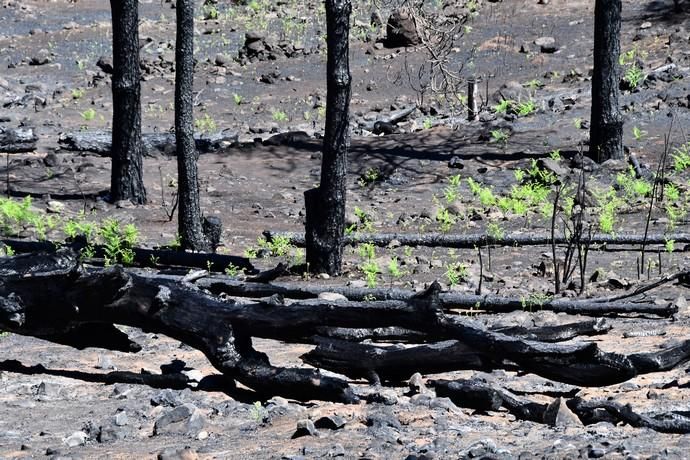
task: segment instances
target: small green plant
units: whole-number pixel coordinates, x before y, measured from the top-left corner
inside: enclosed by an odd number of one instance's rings
[[[381,272],[380,268],[375,260],[375,247],[373,243],[365,243],[359,246],[359,255],[366,260],[360,265],[360,270],[364,273],[368,288],[374,288],[377,284],[377,277]]]
[[[287,114],[284,111],[277,109],[272,111],[272,119],[277,122],[287,122],[289,119]]]
[[[639,141],[645,138],[647,134],[647,132],[642,130],[638,127],[634,126],[632,130],[632,133],[636,141]]]
[[[241,105],[243,102],[244,98],[240,95],[236,93],[233,94],[233,99],[236,105]]]
[[[635,90],[642,83],[646,77],[641,69],[635,64],[631,64],[626,70],[623,79],[628,85],[631,90]]]
[[[89,122],[95,119],[97,112],[92,108],[90,108],[80,113],[83,120]]]
[[[598,222],[600,230],[605,233],[612,234],[616,223],[617,213],[618,209],[622,206],[623,202],[617,195],[613,187],[609,187],[609,189],[602,193],[595,193],[598,202],[601,203],[599,207]]]
[[[374,167],[370,167],[359,177],[358,182],[359,187],[365,187],[380,180],[382,176],[379,169]]]
[[[491,137],[494,142],[499,143],[503,145],[507,144],[507,142],[509,138],[509,134],[505,131],[501,129],[495,129],[497,130],[492,130],[490,133]]]
[[[673,152],[671,156],[673,160],[673,167],[675,172],[681,172],[686,169],[690,168],[690,142],[684,144],[677,148],[674,148]]]
[[[552,300],[550,296],[544,293],[533,293],[526,297],[521,297],[522,308],[526,310],[527,309],[531,312],[536,307],[540,309],[549,301]]]
[[[469,275],[469,270],[467,264],[459,262],[454,262],[447,265],[445,275],[451,287],[467,279]]]
[[[493,192],[492,188],[483,186],[469,177],[467,180],[468,185],[472,193],[479,198],[481,204],[485,207],[490,207],[496,204],[496,198]]]
[[[85,93],[83,89],[81,88],[76,88],[71,90],[71,97],[76,100],[80,99],[83,97]]]
[[[103,221],[99,230],[99,235],[103,241],[103,246],[105,265],[108,266],[121,262],[125,265],[131,265],[134,261],[134,253],[133,248],[137,241],[138,237],[138,230],[134,224],[128,224],[121,228],[119,221],[113,219]]]
[[[432,119],[427,117],[427,118],[424,119],[422,124],[423,128],[423,129],[427,130],[431,128],[432,126]]]
[[[671,239],[665,241],[665,249],[669,254],[674,252],[675,246],[675,240]]]
[[[578,117],[573,120],[574,127],[577,129],[582,129],[583,123],[583,119],[579,117]]]
[[[199,132],[204,133],[209,133],[217,131],[217,125],[214,119],[206,112],[203,117],[197,118],[194,122],[195,129]]]
[[[395,278],[399,278],[403,276],[402,270],[400,268],[399,262],[397,257],[392,257],[388,264],[388,271],[391,276]]]
[[[0,247],[0,256],[7,257],[11,257],[15,255],[15,252],[13,248],[9,245],[5,244],[1,244]]]
[[[507,99],[503,99],[497,104],[493,106],[494,113],[505,114],[510,110],[514,103],[512,100]]]
[[[531,100],[527,101],[518,103],[517,110],[517,114],[521,117],[525,117],[530,115],[536,112],[537,108],[535,103]]]
[[[499,224],[495,222],[492,222],[487,225],[487,235],[496,240],[499,240],[504,238],[505,234],[504,230],[502,228]]]
[[[528,88],[532,90],[535,90],[543,87],[544,83],[540,80],[535,78],[524,83],[523,82],[523,86]]]
[[[173,250],[180,250],[182,247],[182,240],[180,235],[176,234],[173,238],[168,244],[168,247]]]
[[[257,243],[260,248],[269,250],[271,256],[278,257],[283,257],[288,255],[293,247],[288,236],[275,235],[269,240],[262,236],[257,239]]]
[[[231,263],[225,268],[224,272],[227,276],[234,277],[236,277],[241,271],[240,267],[237,266]]]
[[[267,415],[267,410],[262,405],[261,401],[255,401],[250,410],[250,414],[252,418],[256,423],[260,423],[264,420]]]
[[[560,149],[554,149],[549,155],[550,158],[555,161],[560,161],[562,158]]]
[[[638,179],[632,166],[630,166],[627,172],[621,172],[616,175],[616,182],[621,188],[627,200],[633,200],[639,197],[643,198],[649,196],[652,191],[652,184],[641,178]]]
[[[455,216],[451,214],[447,208],[443,208],[439,210],[436,216],[436,219],[439,223],[441,231],[445,233],[449,231],[455,225],[456,221]]]
[[[358,220],[359,221],[350,225],[345,229],[345,233],[349,235],[362,230],[369,232],[373,232],[373,221],[370,215],[360,208],[356,206],[354,209],[354,213]]]

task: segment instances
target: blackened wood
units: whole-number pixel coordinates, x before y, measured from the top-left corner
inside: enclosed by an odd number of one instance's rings
[[[33,128],[14,128],[0,127],[0,153],[14,153],[31,152],[35,150],[38,139],[38,137],[35,133]]]
[[[343,244],[373,243],[378,246],[387,246],[394,240],[405,246],[425,246],[436,247],[473,248],[486,245],[501,246],[544,246],[551,245],[552,239],[549,235],[519,234],[505,236],[501,238],[495,238],[485,234],[458,234],[436,233],[411,234],[401,233],[379,233],[371,234],[363,233],[344,237]],[[646,240],[643,234],[592,234],[591,239],[591,244],[630,245],[640,245]],[[663,245],[672,238],[676,243],[690,243],[690,234],[683,233],[675,234],[653,234],[647,236],[646,243]],[[264,231],[264,236],[269,240],[276,237],[288,237],[291,244],[304,247],[306,243],[304,233]],[[558,236],[554,239],[556,244],[561,245],[569,243],[567,238]]]
[[[311,271],[339,275],[341,271],[345,217],[347,165],[347,154],[349,146],[349,110],[351,87],[351,78],[349,64],[349,40],[350,16],[352,8],[350,0],[326,0],[327,42],[327,93],[326,116],[320,184],[318,188],[305,191],[306,223],[306,259]]]
[[[194,133],[193,104],[194,54],[194,0],[178,0],[176,7],[176,48],[175,55],[176,61],[175,72],[175,128],[177,152],[178,178],[178,232],[183,249],[191,249],[197,251],[208,251],[210,246],[203,233],[200,203],[200,196],[197,161],[198,154],[195,148]]]
[[[597,162],[602,162],[609,159],[624,159],[623,142],[623,121],[619,106],[621,68],[619,63],[620,47],[620,40],[622,0],[596,0],[595,4],[594,37],[594,58],[592,80],[592,97],[589,156]]]
[[[81,152],[90,152],[106,157],[111,155],[112,147],[112,133],[108,131],[87,131],[83,132],[68,132],[60,134],[57,142],[63,150]],[[140,138],[143,156],[153,156],[159,153],[176,155],[176,141],[174,133],[143,133]],[[236,143],[238,134],[224,131],[210,134],[195,134],[195,145],[198,153],[208,153],[215,152],[228,145]]]
[[[361,342],[365,340],[370,340],[376,342],[418,343],[427,341],[428,335],[418,331],[397,327],[389,327],[368,329],[364,328],[332,328],[325,327],[317,329],[318,334],[323,337],[348,341],[353,342]]]
[[[113,97],[111,190],[110,191],[112,201],[128,200],[136,204],[146,204],[146,193],[143,180],[143,166],[141,142],[141,99],[138,21],[138,0],[111,0],[113,39],[113,60],[112,93]]]
[[[429,383],[435,390],[438,397],[447,397],[458,406],[483,411],[496,411],[503,406],[520,420],[527,420],[539,423],[544,423],[544,416],[548,405],[533,402],[527,399],[519,397],[504,389],[481,380],[476,379],[470,380],[440,380],[431,380]]]
[[[546,310],[562,313],[597,316],[609,316],[647,314],[668,317],[678,312],[677,307],[671,304],[659,305],[652,303],[617,302],[613,301],[602,302],[598,299],[575,299],[563,298],[542,300],[536,303],[524,298],[489,295],[477,295],[452,292],[443,292],[438,295],[443,309],[466,309],[478,313],[501,313],[526,310]],[[325,292],[339,293],[353,301],[363,301],[368,299],[404,301],[415,296],[415,291],[395,288],[355,288],[344,286],[329,285],[323,286],[288,282],[256,283],[233,280],[225,277],[208,277],[197,281],[197,285],[215,294],[225,293],[229,295],[251,297],[266,297],[277,294],[294,299],[305,299],[314,298]]]
[[[243,270],[247,273],[252,273],[256,271],[250,260],[244,257],[211,253],[196,253],[163,249],[133,248],[134,256],[134,265],[159,268],[169,266],[189,267],[207,269],[211,264],[211,270],[222,271],[231,265]],[[13,239],[1,239],[0,243],[9,246],[18,254],[30,252],[53,252],[64,246],[63,242],[40,241],[32,241]],[[102,245],[94,245],[95,257],[103,257],[104,253]],[[78,251],[83,248],[83,244],[75,243],[71,247]]]
[[[317,338],[318,347],[300,357],[304,362],[313,366],[342,374],[352,378],[367,378],[374,373],[383,381],[399,382],[409,379],[416,371],[425,374],[438,373],[462,369],[485,370],[500,367],[491,356],[478,352],[455,340],[432,343],[406,348],[395,346],[384,347],[357,343],[331,338]]]
[[[492,328],[491,330],[513,336],[517,336],[526,339],[547,342],[557,342],[570,340],[580,336],[587,336],[603,334],[611,330],[612,326],[604,321],[602,318],[601,318],[565,324],[529,328],[520,326],[501,328]]]
[[[580,398],[575,398],[567,402],[568,407],[577,414],[584,423],[589,424],[605,421],[616,423],[621,422],[626,423],[634,427],[643,427],[651,429],[655,431],[666,433],[676,433],[685,434],[690,433],[690,419],[685,415],[672,412],[657,414],[653,416],[641,414],[634,411],[630,405],[624,405],[615,401],[609,400],[602,400],[586,401]],[[605,411],[605,415],[602,417],[601,410]]]

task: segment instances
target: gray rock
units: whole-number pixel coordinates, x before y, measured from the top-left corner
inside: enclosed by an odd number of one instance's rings
[[[583,425],[579,418],[570,410],[563,399],[559,397],[554,400],[553,402],[548,405],[544,415],[544,422],[552,426],[559,427],[572,426],[581,426]]]
[[[188,403],[177,407],[165,413],[158,418],[154,425],[154,436],[165,433],[178,434],[183,434],[195,436],[202,430],[205,425],[205,418],[201,412],[192,404]]]
[[[297,422],[296,431],[292,436],[292,440],[293,439],[305,436],[318,436],[319,433],[315,426],[314,422],[308,419],[304,419]]]
[[[405,47],[419,45],[421,41],[416,29],[415,23],[410,12],[403,8],[401,8],[392,12],[388,19],[386,29],[387,33],[385,45],[389,47]]]
[[[421,394],[426,392],[426,388],[421,373],[416,373],[411,376],[408,382],[408,386],[410,390],[410,394]]]
[[[318,295],[318,299],[325,300],[331,302],[343,301],[347,301],[347,297],[343,295],[338,293],[328,292],[323,292]]]
[[[324,416],[318,419],[314,422],[314,426],[319,429],[323,429],[336,430],[343,428],[347,422],[345,418],[337,415],[332,415],[328,416]]]
[[[37,396],[44,397],[55,398],[59,397],[62,390],[62,385],[55,383],[42,381],[39,385],[37,389]]]
[[[87,433],[81,431],[77,431],[63,440],[64,444],[70,447],[75,447],[80,446],[85,444],[88,437]]]
[[[150,401],[153,406],[175,407],[183,404],[178,392],[169,389],[165,389],[152,397]]]
[[[540,51],[543,53],[555,53],[558,49],[555,38],[546,36],[537,38],[534,42],[535,45],[540,47]]]
[[[179,448],[169,447],[160,452],[157,457],[158,460],[196,460],[199,458],[197,454],[194,450],[189,447]]]
[[[96,440],[100,443],[108,443],[127,438],[126,437],[126,431],[122,427],[115,425],[107,425],[101,426]]]
[[[128,424],[129,420],[127,415],[125,411],[120,411],[115,415],[114,420],[115,425],[120,426],[124,426]]]

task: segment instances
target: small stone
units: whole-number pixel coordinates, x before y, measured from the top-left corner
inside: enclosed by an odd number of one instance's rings
[[[124,426],[128,424],[128,417],[125,411],[120,411],[115,415],[114,420],[115,424],[118,426]]]
[[[166,389],[151,397],[150,403],[154,406],[174,407],[182,405],[183,401],[180,399],[179,395],[175,390]]]
[[[346,453],[344,446],[340,444],[335,444],[332,449],[328,451],[327,455],[330,457],[343,457],[347,454]]]
[[[408,382],[408,386],[412,395],[424,393],[426,390],[422,375],[420,373],[416,373],[411,376]]]
[[[546,36],[542,37],[538,37],[534,42],[535,46],[539,46],[542,53],[555,53],[558,49],[555,38]]]
[[[344,427],[346,423],[346,418],[336,415],[330,415],[321,417],[314,422],[315,427],[319,429],[323,429],[336,430],[340,429]]]
[[[68,447],[75,447],[80,446],[85,444],[88,436],[85,432],[81,431],[77,431],[68,437],[62,440]]]
[[[205,424],[205,419],[201,412],[192,404],[188,403],[177,407],[165,413],[157,419],[154,425],[154,436],[165,433],[182,434],[197,436]]]
[[[114,425],[101,426],[96,440],[100,443],[108,443],[123,439],[126,437],[126,433],[121,427]]]
[[[223,54],[217,54],[215,57],[215,64],[218,66],[224,67],[230,64],[232,61],[229,57]]]
[[[47,203],[46,211],[49,213],[57,214],[61,214],[65,209],[65,204],[61,202],[53,200],[49,200]]]
[[[96,369],[111,370],[116,370],[116,366],[114,365],[109,357],[103,354],[99,354],[97,361],[97,363],[95,366]]]
[[[167,448],[160,452],[157,457],[158,460],[196,460],[199,458],[197,453],[189,447],[179,448],[174,448],[170,447],[172,448]]]
[[[43,396],[53,398],[58,398],[62,389],[62,385],[55,383],[42,381],[39,385],[37,389],[37,396]]]
[[[564,427],[567,426],[582,426],[582,422],[568,407],[563,399],[559,397],[549,404],[544,414],[544,422],[552,426]]]
[[[458,156],[454,156],[449,160],[448,165],[448,167],[452,169],[464,169],[464,165],[461,161],[461,160]]]
[[[349,300],[343,295],[338,293],[330,292],[323,292],[318,295],[319,299],[331,302],[345,301]]]
[[[104,73],[108,74],[112,74],[113,72],[113,66],[112,59],[109,57],[105,56],[101,56],[98,60],[96,64]]]
[[[319,434],[317,429],[312,421],[308,419],[304,419],[297,422],[296,432],[292,435],[292,439],[293,439],[305,436],[318,436]]]

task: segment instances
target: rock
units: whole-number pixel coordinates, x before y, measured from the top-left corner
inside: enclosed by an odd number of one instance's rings
[[[101,426],[96,440],[100,443],[107,443],[116,441],[121,440],[126,438],[126,431],[122,427],[115,425],[107,425]]]
[[[381,391],[376,391],[369,394],[366,397],[367,402],[374,403],[378,403],[390,406],[394,405],[398,403],[398,399],[397,395],[394,390],[379,390]]]
[[[229,65],[231,63],[231,59],[227,56],[221,53],[220,53],[215,56],[215,57],[214,61],[216,66],[225,67]]]
[[[297,422],[296,432],[292,435],[292,439],[293,439],[305,436],[318,436],[319,434],[317,429],[312,421],[308,419],[304,419]]]
[[[330,457],[344,457],[346,454],[345,447],[341,444],[335,444],[332,449],[328,451],[327,456]]]
[[[394,414],[385,412],[379,412],[375,413],[372,413],[367,416],[365,423],[367,427],[381,428],[388,427],[393,428],[398,430],[402,429],[402,425],[398,419]]]
[[[175,390],[165,389],[152,397],[150,401],[151,405],[155,406],[174,407],[184,404],[179,395]]]
[[[422,43],[416,29],[415,23],[410,12],[403,7],[392,12],[387,22],[386,29],[386,36],[385,45],[392,48],[399,47],[415,46]]]
[[[165,433],[178,434],[183,434],[195,436],[202,430],[205,424],[205,419],[202,413],[192,404],[188,403],[177,407],[165,413],[157,419],[154,425],[154,436]]]
[[[558,49],[555,38],[546,36],[537,38],[534,42],[535,45],[540,47],[540,51],[543,53],[555,53]]]
[[[336,415],[330,415],[321,417],[314,422],[314,426],[319,429],[323,429],[336,430],[340,429],[344,427],[346,423],[346,418]]]
[[[199,458],[197,453],[192,449],[190,447],[178,448],[169,447],[160,452],[157,457],[158,460],[196,460]]]
[[[31,57],[29,61],[29,65],[34,66],[38,66],[47,64],[51,62],[51,57],[49,52],[44,49],[40,49],[37,54]]]
[[[448,167],[454,169],[463,169],[464,165],[461,160],[458,156],[454,156],[449,160],[448,165]]]
[[[47,203],[46,211],[49,213],[57,214],[61,214],[65,209],[65,204],[61,202],[53,200],[49,200]]]
[[[496,104],[504,100],[513,101],[524,101],[529,100],[530,96],[529,92],[519,81],[507,81],[492,95],[492,99]]]
[[[112,74],[113,72],[113,66],[112,59],[109,57],[105,56],[101,56],[98,60],[96,64],[104,73],[108,74]]]
[[[318,295],[319,299],[331,302],[343,301],[347,301],[349,299],[343,295],[338,293],[330,292],[323,292]]]
[[[103,354],[99,354],[96,365],[95,366],[96,369],[111,370],[115,370],[117,369],[115,365],[114,365],[109,357]],[[49,204],[50,206],[50,201]]]
[[[63,439],[63,443],[70,447],[75,447],[80,446],[85,444],[88,436],[85,432],[81,431],[77,431],[68,437]]]
[[[584,426],[580,420],[568,407],[563,399],[559,397],[554,400],[553,402],[548,405],[544,415],[544,423],[548,424],[555,427],[578,426]]]
[[[38,386],[36,394],[41,397],[55,398],[59,397],[62,390],[62,385],[55,383],[42,381]]]
[[[425,393],[426,389],[421,373],[416,373],[411,376],[408,382],[408,386],[410,390],[410,394],[412,395]]]
[[[43,162],[46,167],[53,167],[57,166],[60,162],[56,154],[52,152],[50,152],[43,158]]]
[[[123,426],[127,425],[129,421],[127,415],[125,411],[120,411],[115,415],[114,420],[115,425],[119,426]]]

